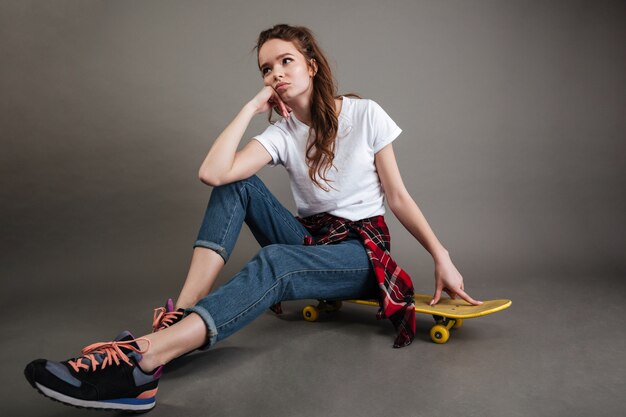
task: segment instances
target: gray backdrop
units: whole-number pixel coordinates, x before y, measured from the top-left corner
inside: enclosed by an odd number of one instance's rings
[[[211,189],[197,180],[198,168],[215,138],[262,85],[253,48],[258,33],[278,22],[310,26],[329,58],[342,93],[354,92],[377,101],[404,131],[393,144],[405,184],[466,280],[466,290],[476,298],[512,298],[511,310],[476,322],[455,340],[458,350],[427,344],[427,335],[410,354],[418,376],[431,349],[432,374],[446,373],[451,378],[416,384],[403,398],[427,415],[465,408],[467,415],[567,415],[624,410],[624,335],[625,220],[626,2],[614,1],[239,1],[75,1],[2,1],[0,8],[0,137],[0,188],[2,340],[4,379],[17,378],[15,393],[2,392],[2,406],[19,413],[81,413],[36,396],[19,373],[35,356],[66,359],[94,340],[109,339],[125,325],[139,333],[149,330],[151,309],[176,296],[186,272],[194,239]],[[210,358],[197,359],[202,366],[231,382],[207,402],[215,415],[287,415],[346,414],[379,415],[381,400],[369,393],[362,399],[342,384],[317,393],[308,388],[286,396],[271,396],[259,377],[251,387],[238,386],[234,374],[252,378],[275,369],[262,353],[250,353],[256,337],[269,331],[274,341],[291,331],[303,340],[312,328],[297,317],[304,303],[291,302],[290,323],[280,323],[270,313],[223,344],[234,350],[218,365]],[[392,330],[371,318],[374,310],[346,307],[345,318],[327,321],[325,329],[343,328],[331,339],[371,363],[408,354],[389,349]],[[433,264],[429,256],[388,210],[394,257],[412,275],[417,292],[433,292]],[[186,364],[174,370],[168,398],[164,388],[155,414],[195,415],[207,409],[181,395],[194,387],[204,396],[216,382],[202,372],[182,377],[198,365]],[[218,285],[227,281],[259,248],[245,227],[233,256],[220,275]],[[318,349],[306,354],[314,359],[306,366],[276,341],[262,351],[286,360],[284,379],[295,368],[303,385],[312,372]],[[296,213],[285,170],[265,168],[258,174],[282,202]],[[484,356],[482,380],[467,363],[456,380],[445,369],[469,347]],[[354,376],[356,386],[381,377],[347,369],[333,380]],[[265,116],[259,114],[246,132],[242,145],[267,125]],[[232,371],[227,370],[242,361],[262,368]],[[374,328],[383,332],[374,339],[356,339]],[[441,390],[458,382],[452,398]],[[350,333],[352,322],[366,327]],[[336,372],[322,366],[322,376]],[[334,370],[346,364],[337,359]]]

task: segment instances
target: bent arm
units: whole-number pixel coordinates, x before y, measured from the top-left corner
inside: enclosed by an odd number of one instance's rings
[[[200,168],[198,174],[201,181],[209,185],[216,185],[220,183],[223,175],[230,171],[233,166],[238,145],[250,122],[257,112],[248,102],[241,110],[238,114],[214,142]]]
[[[287,117],[289,109],[270,85],[263,87],[252,100],[245,105],[235,118],[219,136],[213,144],[199,170],[199,177],[202,182],[212,186],[216,186],[247,178],[255,173],[269,162],[272,158],[268,151],[257,141],[252,141],[240,152],[236,151],[241,139],[251,120],[256,114],[265,112],[276,106],[280,108],[283,116]]]

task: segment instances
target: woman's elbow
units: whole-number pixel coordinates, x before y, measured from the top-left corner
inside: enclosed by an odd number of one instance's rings
[[[218,179],[211,175],[201,170],[200,170],[198,174],[198,177],[201,182],[209,186],[216,187],[220,185],[220,183]]]
[[[387,201],[387,203],[392,210],[393,211],[396,207],[400,207],[407,204],[405,203],[412,199],[408,192],[404,191],[390,192],[385,194],[385,198]]]

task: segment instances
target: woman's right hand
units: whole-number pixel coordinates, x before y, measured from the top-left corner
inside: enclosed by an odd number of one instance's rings
[[[288,117],[291,110],[282,100],[272,86],[265,86],[249,103],[254,109],[257,114],[269,111],[273,108],[284,117]]]

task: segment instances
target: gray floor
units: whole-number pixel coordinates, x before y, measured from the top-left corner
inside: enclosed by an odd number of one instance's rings
[[[505,296],[514,300],[512,308],[491,316],[469,320],[453,334],[446,345],[436,345],[428,339],[431,318],[419,315],[417,339],[411,346],[398,350],[392,348],[393,330],[390,323],[375,320],[373,308],[348,304],[338,313],[326,315],[317,324],[303,321],[300,311],[309,301],[285,302],[283,318],[267,312],[245,329],[206,352],[185,357],[167,367],[152,416],[293,416],[346,415],[379,416],[391,410],[398,416],[464,415],[469,416],[617,416],[626,409],[623,353],[626,347],[622,276],[573,275],[551,271],[544,274],[495,276],[472,280],[473,295],[484,299]],[[186,246],[178,253],[144,262],[155,254],[144,250],[117,251],[95,271],[87,271],[94,260],[88,257],[40,259],[9,271],[15,278],[7,289],[22,298],[8,302],[5,290],[0,353],[5,381],[13,381],[1,390],[3,415],[90,415],[94,412],[67,407],[36,394],[21,374],[26,362],[39,357],[61,360],[78,355],[80,348],[92,342],[110,339],[125,327],[138,334],[149,330],[152,309],[166,296],[175,295],[176,282],[158,281],[184,265]],[[415,278],[416,287],[430,290],[431,276]],[[466,262],[465,276],[479,272],[479,267]],[[32,276],[41,276],[41,284],[36,289],[30,284]],[[95,279],[87,281],[79,277],[89,272]],[[237,267],[227,265],[224,274]],[[248,231],[240,241],[248,242]]]

